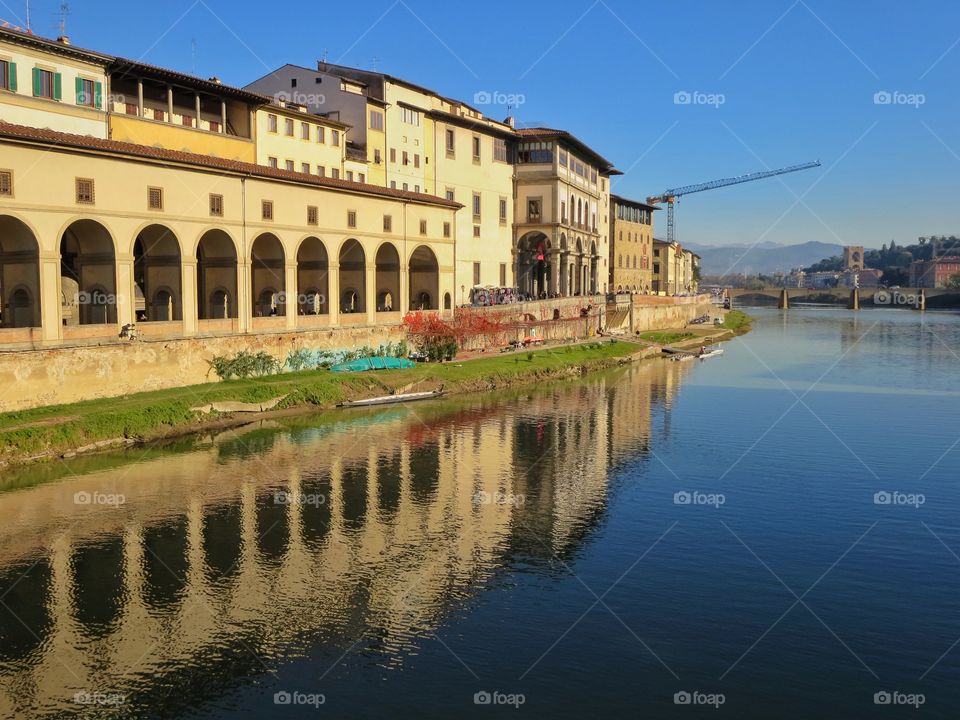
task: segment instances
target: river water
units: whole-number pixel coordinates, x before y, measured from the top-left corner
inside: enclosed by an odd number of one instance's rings
[[[960,694],[960,426],[957,422],[960,314],[816,309],[756,310],[755,331],[727,344],[723,357],[686,363],[655,361],[566,383],[382,410],[346,411],[277,422],[159,447],[73,460],[6,477],[0,511],[0,717],[219,718],[687,717],[786,718],[958,717]]]

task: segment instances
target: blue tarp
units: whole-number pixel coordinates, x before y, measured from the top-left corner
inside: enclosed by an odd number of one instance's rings
[[[363,358],[332,366],[330,369],[334,372],[359,372],[371,370],[397,369],[411,368],[417,366],[413,361],[403,358],[374,356],[374,357]]]

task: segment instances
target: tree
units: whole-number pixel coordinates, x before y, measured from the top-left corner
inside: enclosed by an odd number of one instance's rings
[[[960,272],[953,274],[949,276],[946,283],[946,287],[952,289],[960,289]]]

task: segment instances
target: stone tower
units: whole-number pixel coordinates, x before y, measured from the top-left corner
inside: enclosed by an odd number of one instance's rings
[[[843,270],[860,270],[864,269],[864,250],[863,246],[845,246],[843,249]]]

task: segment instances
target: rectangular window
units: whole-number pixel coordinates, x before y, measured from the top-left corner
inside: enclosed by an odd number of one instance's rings
[[[356,212],[357,211],[349,210],[347,214],[347,224],[348,228],[357,228],[356,221],[357,219]]]
[[[478,192],[473,194],[472,203],[473,215],[475,219],[479,219],[481,215],[481,196]]]
[[[156,187],[148,187],[148,209],[153,210],[163,210],[163,192],[162,188]]]
[[[420,167],[420,158],[419,154],[414,154],[414,165],[415,169]]]
[[[561,201],[561,223],[566,223],[567,216],[566,215],[566,203],[565,201]]]
[[[318,166],[317,169],[317,173],[319,177],[325,177],[326,173],[326,171],[325,166]]]
[[[303,122],[301,124],[301,139],[306,140],[310,140],[311,135],[310,131],[310,127],[309,123]]]
[[[381,164],[382,160],[381,154],[381,150],[379,149],[374,149],[374,160],[375,164]]]
[[[287,118],[285,120],[285,135],[292,137],[294,134],[294,123],[293,119]]]
[[[392,216],[388,215],[383,215],[383,232],[392,232]]]
[[[305,174],[310,174],[311,172],[311,167],[309,163],[302,163],[301,166],[301,172]]]
[[[366,178],[365,173],[358,173],[358,182],[362,183],[366,183]]]
[[[474,225],[473,228],[473,237],[478,239],[481,235],[481,229],[479,225]]]
[[[337,168],[332,168],[331,171],[331,178],[335,179],[339,179],[340,177],[340,170]]]
[[[419,193],[420,191],[420,186],[417,184],[415,184],[414,187],[414,192]]]
[[[506,286],[507,267],[507,263],[500,263],[499,283],[502,288]]]
[[[97,107],[97,102],[96,83],[92,80],[83,79],[78,77],[76,80],[76,101],[78,105],[89,107]]]
[[[13,188],[12,171],[0,171],[0,196],[13,197]]]
[[[420,220],[420,235],[424,235],[423,236],[427,235],[427,221],[425,220]]]
[[[291,160],[286,160],[285,163],[285,169],[290,172],[293,172],[295,169],[295,161]]]
[[[481,137],[474,135],[472,138],[473,160],[476,162],[479,162],[481,158]]]
[[[318,206],[307,206],[307,224],[315,226],[318,225]]]
[[[93,179],[85,178],[76,178],[76,202],[82,204],[93,204],[95,201],[95,192]]]
[[[340,144],[340,133],[336,130],[331,130],[331,144],[338,147]]]
[[[417,126],[420,126],[420,112],[411,108],[401,106],[401,120],[405,123]]]
[[[505,162],[508,162],[507,153],[507,147],[505,139],[494,139],[494,161]]]
[[[266,221],[272,221],[274,218],[274,212],[273,201],[263,200],[262,203],[262,219]]]
[[[222,217],[223,215],[223,196],[218,194],[209,194],[209,211],[211,216]]]
[[[402,188],[405,192],[406,191],[410,188],[408,188],[408,183],[404,183],[402,184]]]
[[[409,155],[407,151],[402,151],[402,165],[407,166],[409,163]]]
[[[455,201],[455,191],[453,188],[447,187],[445,191],[445,198],[450,201]]]
[[[452,129],[446,129],[446,152],[448,157],[454,157],[455,153],[455,131]]]
[[[499,219],[501,223],[507,223],[507,215],[508,203],[506,197],[501,197],[499,201]]]
[[[278,132],[278,119],[276,115],[272,114],[268,114],[268,131],[274,133]]]
[[[384,117],[382,112],[377,110],[370,110],[370,128],[374,130],[383,131],[384,125]]]
[[[481,266],[480,262],[473,262],[473,282],[474,286],[480,285],[481,280]]]
[[[390,152],[390,163],[396,163],[396,149],[391,147]]]
[[[396,189],[397,185],[396,186],[396,181],[390,181],[390,188],[392,189]]]
[[[33,68],[33,96],[40,97],[56,100],[61,100],[61,74],[51,71],[38,68]]]
[[[17,80],[16,63],[4,60],[0,60],[0,89],[7,90],[13,92],[17,92]]]
[[[321,126],[317,126],[317,143],[325,143],[325,128]]]
[[[541,214],[542,198],[530,198],[528,201],[528,222],[535,223],[539,223],[541,219]]]
[[[443,222],[443,238],[450,238],[451,234],[451,222]]]
[[[346,180],[347,180],[352,182],[354,179],[354,175],[353,171],[348,170],[347,172],[346,170]]]

